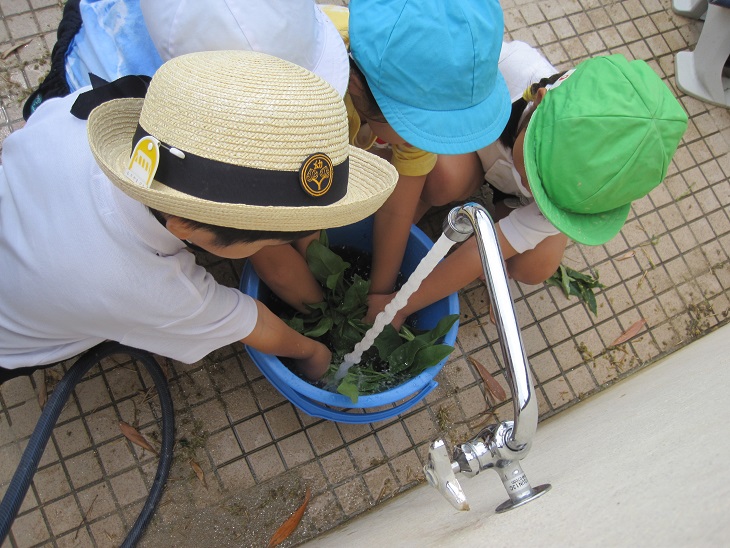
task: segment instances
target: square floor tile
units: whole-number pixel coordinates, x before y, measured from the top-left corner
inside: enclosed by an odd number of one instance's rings
[[[113,477],[109,480],[115,497],[121,506],[126,506],[146,498],[148,493],[148,489],[142,476],[139,470],[135,469],[123,473],[117,476]]]
[[[27,514],[17,517],[14,522],[11,532],[16,544],[20,548],[34,546],[49,539],[50,535],[40,511],[35,510]]]
[[[75,529],[82,523],[82,516],[77,504],[73,496],[69,496],[54,503],[45,506],[44,510],[53,533],[58,536],[70,530]]]
[[[249,488],[254,486],[256,482],[245,459],[241,458],[233,462],[217,469],[225,490],[231,492],[236,492],[240,490]]]
[[[321,422],[307,429],[306,431],[313,448],[318,456],[329,452],[343,445],[343,440],[335,424],[330,422]]]
[[[285,467],[279,455],[275,446],[270,447],[257,451],[247,456],[252,470],[258,483],[274,477],[284,472]]]
[[[293,435],[277,441],[280,450],[286,464],[287,468],[292,468],[314,459],[315,455],[305,433],[300,432]]]
[[[74,487],[78,489],[84,486],[102,479],[103,475],[102,470],[99,464],[98,459],[94,452],[88,451],[65,461],[65,465]]]
[[[371,502],[368,490],[362,478],[356,477],[345,484],[334,489],[334,492],[340,505],[343,509],[345,515],[350,516],[357,514],[371,506]]]

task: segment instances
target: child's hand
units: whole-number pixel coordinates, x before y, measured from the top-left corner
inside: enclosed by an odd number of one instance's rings
[[[377,315],[381,312],[394,297],[396,293],[386,294],[372,294],[368,295],[368,311],[363,320],[366,323],[373,324]],[[391,322],[391,325],[398,331],[407,318],[408,314],[404,309],[399,311]]]
[[[323,344],[312,340],[312,354],[308,357],[295,360],[296,367],[308,380],[315,381],[321,378],[327,371],[330,365],[332,358],[332,352]]]
[[[241,342],[267,354],[284,357],[292,358],[299,371],[310,380],[317,380],[325,374],[330,364],[332,357],[331,351],[324,345],[295,331],[259,301],[255,301],[258,312],[257,322],[252,332],[245,338]]]

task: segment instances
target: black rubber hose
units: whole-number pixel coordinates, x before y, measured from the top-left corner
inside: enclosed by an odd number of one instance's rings
[[[104,342],[89,350],[79,358],[60,381],[46,403],[14,475],[0,505],[0,545],[4,542],[26,494],[56,423],[72,391],[88,371],[105,357],[116,354],[125,354],[137,359],[144,364],[157,390],[161,407],[162,422],[161,447],[156,475],[145,504],[122,545],[124,548],[135,546],[148,524],[161,497],[172,463],[172,456],[174,441],[174,415],[172,399],[166,379],[156,360],[149,352],[126,346],[116,342]]]

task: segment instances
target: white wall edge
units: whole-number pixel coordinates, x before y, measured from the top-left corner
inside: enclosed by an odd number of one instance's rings
[[[419,486],[306,544],[313,547],[432,546],[454,546],[468,543],[475,546],[713,546],[730,545],[730,328],[728,324],[607,389],[540,424],[529,455],[521,462],[532,486],[550,482],[554,488],[540,498],[504,514],[496,514],[494,509],[508,497],[495,471],[488,470],[471,479],[462,476],[458,478],[467,495],[471,511],[457,512],[428,485]]]

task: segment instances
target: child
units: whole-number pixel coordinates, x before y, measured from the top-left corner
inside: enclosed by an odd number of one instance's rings
[[[504,46],[500,67],[512,92],[527,87],[524,98],[514,102],[512,117],[499,141],[472,154],[441,158],[434,175],[470,180],[476,186],[486,180],[504,195],[515,195],[497,208],[496,230],[509,276],[519,281],[533,285],[545,281],[558,267],[569,238],[587,245],[601,245],[617,234],[628,216],[631,202],[645,195],[663,180],[672,157],[687,126],[687,116],[668,88],[644,61],[628,61],[620,55],[594,58],[583,62],[573,71],[552,77],[553,68],[534,50],[525,44],[513,42]],[[470,238],[436,267],[393,322],[397,327],[410,314],[467,285],[482,275],[480,258],[474,238]],[[393,295],[371,295],[368,317],[373,318],[391,299]]]
[[[50,71],[25,104],[24,115],[26,121],[33,110],[46,99],[66,95],[90,84],[90,73],[109,81],[128,75],[152,75],[163,62],[181,54],[202,51],[233,49],[257,51],[279,57],[304,67],[321,77],[343,95],[347,87],[349,72],[346,50],[334,26],[312,0],[209,0],[205,2],[188,2],[184,0],[68,0],[65,5],[52,55]],[[148,29],[145,20],[152,22]]]
[[[130,74],[151,75],[163,62],[185,53],[226,49],[258,51],[282,58],[310,70],[331,84],[343,96],[349,79],[348,53],[336,28],[313,0],[213,0],[206,2],[190,2],[183,0],[74,0],[66,4],[54,49],[50,73],[26,104],[27,117],[45,98],[64,95],[90,83],[89,72],[109,81]],[[291,245],[268,246],[249,258],[261,279],[283,300],[301,312],[307,312],[305,304],[320,302],[323,298],[321,288],[309,271],[303,255],[309,242],[316,237],[316,233]]]
[[[341,10],[324,9],[349,41],[352,61],[349,95],[353,108],[349,108],[351,142],[368,149],[377,138],[390,145],[393,163],[400,175],[395,191],[375,216],[370,294],[388,293],[393,290],[402,260],[411,225],[431,205],[423,202],[422,195],[427,176],[436,163],[437,154],[455,154],[473,151],[494,141],[502,130],[509,114],[509,102],[506,86],[496,66],[503,33],[503,15],[498,2],[490,0],[470,0],[455,2],[436,0],[352,0],[349,7],[349,29]],[[459,192],[444,190],[450,201],[459,198]]]
[[[205,2],[191,2],[184,0],[137,0],[151,40],[162,59],[167,60],[184,53],[225,49],[258,51],[286,59],[316,73],[331,84],[342,96],[346,93],[349,77],[349,65],[347,52],[336,28],[313,0],[213,0]],[[308,312],[306,305],[323,301],[322,289],[309,270],[304,258],[307,245],[318,236],[315,234],[289,244],[267,247],[252,255],[249,259],[260,278],[279,298],[301,312]]]
[[[312,72],[280,59],[259,53],[222,51],[185,55],[162,65],[147,88],[139,77],[128,77],[99,88],[43,102],[23,128],[5,138],[0,176],[0,302],[0,365],[3,376],[64,360],[108,339],[189,363],[237,340],[267,353],[291,357],[305,376],[314,380],[326,371],[332,354],[324,345],[297,334],[264,306],[234,289],[217,284],[186,249],[184,240],[222,257],[241,259],[268,245],[284,244],[316,230],[352,223],[374,212],[393,190],[397,174],[385,161],[348,145],[346,111],[338,92]]]

